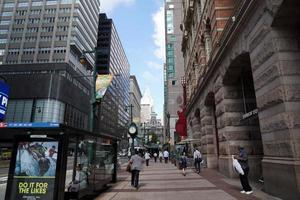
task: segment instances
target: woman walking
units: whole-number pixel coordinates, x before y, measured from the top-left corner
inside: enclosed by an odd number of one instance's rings
[[[181,162],[182,172],[183,175],[186,176],[187,160],[187,157],[186,156],[184,151],[180,159]]]

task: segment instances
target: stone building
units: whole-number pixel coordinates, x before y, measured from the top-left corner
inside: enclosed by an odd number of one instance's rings
[[[243,145],[249,154],[250,178],[257,181],[259,177],[264,177],[264,191],[285,199],[300,199],[300,144],[299,140],[300,112],[300,72],[299,63],[300,47],[299,43],[300,33],[299,29],[300,21],[300,2],[295,0],[182,0],[184,20],[182,26],[183,34],[182,49],[184,57],[185,76],[187,80],[187,105],[188,135],[201,141],[199,145],[209,168],[216,168],[224,174],[231,177],[235,176],[231,164],[231,155],[238,153],[237,146]]]

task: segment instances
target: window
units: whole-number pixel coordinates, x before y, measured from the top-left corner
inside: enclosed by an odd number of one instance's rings
[[[176,84],[176,80],[172,80],[172,85],[175,86]]]
[[[3,44],[7,43],[7,39],[0,39],[0,44]]]
[[[3,56],[5,53],[5,49],[0,49],[0,56]]]
[[[1,20],[0,23],[0,25],[9,25],[11,22],[11,20]]]
[[[55,17],[51,17],[47,18],[44,18],[44,23],[53,23],[55,21]]]
[[[62,102],[56,100],[50,99],[44,99],[40,100],[36,100],[33,113],[34,117],[33,115],[34,122],[50,122],[63,123],[64,119],[65,108],[65,104]]]
[[[47,14],[52,14],[56,13],[56,9],[46,9],[45,12]]]
[[[32,15],[39,15],[41,13],[41,10],[31,10],[31,13]],[[39,3],[39,2],[33,2],[32,6],[35,3]],[[41,5],[43,5],[41,4]],[[41,3],[42,3],[42,2]]]
[[[17,15],[22,16],[26,15],[27,11],[28,10],[17,10],[16,13]]]
[[[32,6],[42,6],[43,5],[43,1],[40,1],[36,2],[32,2]],[[37,14],[36,12],[35,14]]]
[[[23,3],[18,3],[18,7],[28,7],[29,6],[28,2],[21,2]]]
[[[3,13],[2,11],[2,16],[12,16],[13,13],[10,11],[4,11]]]
[[[33,104],[33,100],[9,100],[6,115],[6,121],[9,122],[30,122],[31,118],[32,108]]]
[[[54,5],[58,4],[57,0],[46,0],[46,5]]]
[[[61,4],[71,4],[73,1],[74,0],[61,0]]]
[[[4,3],[4,8],[8,8],[15,7],[15,3]]]
[[[7,34],[8,32],[8,30],[6,29],[2,29],[4,30],[0,30],[0,34]]]

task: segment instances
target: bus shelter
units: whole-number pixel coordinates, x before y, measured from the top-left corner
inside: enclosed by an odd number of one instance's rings
[[[22,199],[58,200],[63,199],[82,199],[86,197],[98,193],[106,184],[116,181],[117,153],[117,138],[106,135],[93,133],[54,123],[1,123],[0,126],[0,145],[12,149],[5,199],[9,200]]]

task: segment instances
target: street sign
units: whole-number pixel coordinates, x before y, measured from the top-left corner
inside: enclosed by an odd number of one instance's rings
[[[5,83],[2,81],[0,81],[0,121],[4,119],[5,117],[6,110],[7,108],[8,100],[9,86]]]
[[[26,122],[14,122],[10,123],[11,122],[7,123],[0,123],[0,128],[58,128],[60,124],[59,123],[43,122],[34,122],[30,123]]]

